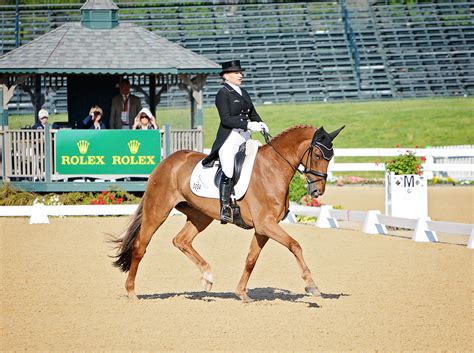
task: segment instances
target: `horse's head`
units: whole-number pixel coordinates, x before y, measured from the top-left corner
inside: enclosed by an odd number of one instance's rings
[[[307,179],[307,186],[308,194],[312,197],[317,197],[324,194],[326,182],[328,165],[334,154],[332,141],[340,132],[345,126],[342,127],[330,133],[326,132],[323,127],[316,130],[314,134],[310,145],[303,156],[302,164],[305,170],[301,170]]]

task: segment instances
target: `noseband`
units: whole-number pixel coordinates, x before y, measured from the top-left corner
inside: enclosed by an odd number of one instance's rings
[[[314,140],[310,145],[305,151],[303,155],[302,160],[304,159],[305,155],[308,155],[306,161],[309,159],[309,170],[305,166],[303,169],[297,168],[290,163],[279,151],[275,149],[271,142],[272,137],[269,133],[265,132],[264,136],[266,143],[270,145],[278,155],[290,165],[293,170],[305,175],[307,182],[308,186],[314,183],[327,180],[328,174],[313,170],[311,168],[313,153],[314,148],[318,148],[321,152],[323,156],[323,158],[329,161],[333,155],[333,148],[328,148],[322,144]],[[312,181],[308,176],[308,174],[318,178]]]

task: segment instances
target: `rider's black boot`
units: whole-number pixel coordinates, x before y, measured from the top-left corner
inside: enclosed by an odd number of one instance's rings
[[[233,185],[231,179],[223,174],[221,179],[219,188],[220,198],[220,203],[221,207],[220,214],[221,223],[224,224],[234,221],[233,220],[232,210],[230,202],[230,196]]]

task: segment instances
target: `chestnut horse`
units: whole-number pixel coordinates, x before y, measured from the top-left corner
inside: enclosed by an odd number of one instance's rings
[[[322,127],[318,129],[310,126],[295,126],[281,133],[258,150],[248,190],[242,199],[238,200],[243,221],[255,229],[242,275],[235,293],[244,302],[250,301],[247,292],[247,283],[262,249],[270,238],[287,247],[295,256],[306,285],[305,289],[307,293],[317,296],[321,295],[303,258],[301,246],[278,224],[285,216],[289,208],[289,183],[297,170],[306,175],[309,194],[315,197],[324,194],[329,160],[333,157],[332,141],[343,127],[331,133],[327,133]],[[174,208],[185,214],[187,218],[184,226],[173,240],[173,244],[187,256],[200,270],[204,289],[209,291],[214,283],[210,266],[205,260],[192,246],[193,239],[208,226],[214,219],[218,220],[220,216],[219,200],[196,196],[190,189],[190,177],[194,167],[206,156],[201,153],[183,150],[174,153],[162,161],[150,175],[146,191],[123,238],[113,240],[117,245],[115,266],[128,273],[125,286],[129,298],[136,299],[135,288],[135,280],[139,264],[153,235]]]

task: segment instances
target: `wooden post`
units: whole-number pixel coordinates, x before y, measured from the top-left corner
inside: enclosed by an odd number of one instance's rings
[[[150,110],[152,114],[156,117],[156,77],[153,73],[152,75],[149,75],[149,100]]]
[[[34,82],[34,98],[33,105],[34,103],[35,120],[35,124],[39,123],[39,119],[38,115],[39,111],[41,108],[41,76],[39,75],[35,75]]]

